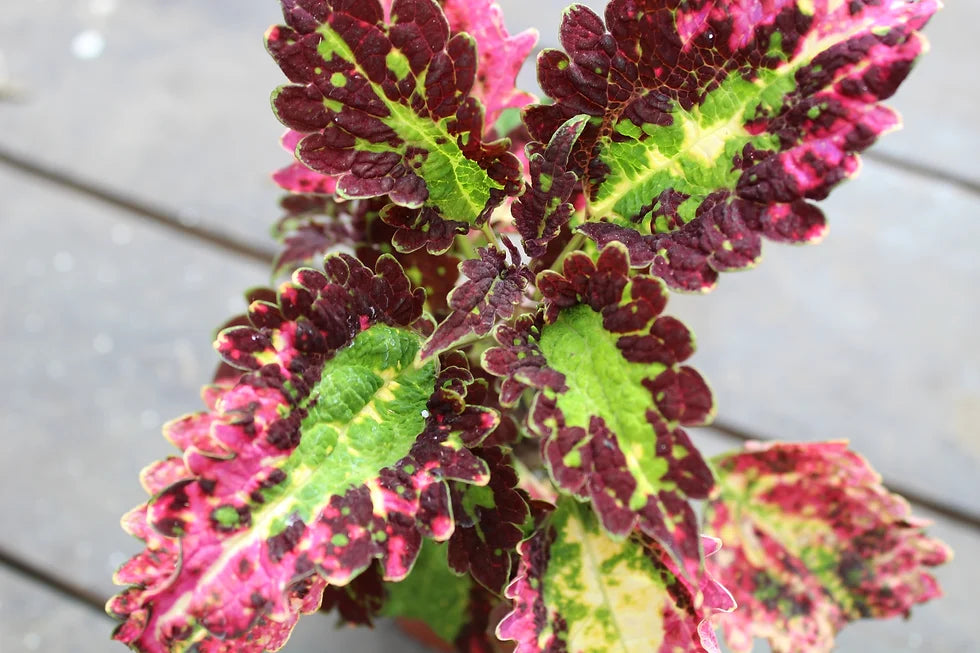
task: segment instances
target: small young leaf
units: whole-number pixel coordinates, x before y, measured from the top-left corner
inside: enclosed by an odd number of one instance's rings
[[[144,479],[154,498],[136,513],[130,530],[147,541],[148,551],[129,563],[121,580],[136,583],[109,603],[109,613],[125,621],[114,637],[141,651],[204,649],[255,652],[281,647],[300,613],[317,610],[326,584],[345,585],[377,560],[387,580],[402,579],[412,567],[423,537],[448,540],[454,527],[447,480],[483,484],[490,480],[486,463],[468,451],[498,425],[495,412],[466,404],[466,392],[473,379],[460,354],[423,362],[418,355],[428,325],[421,316],[424,293],[413,286],[391,257],[380,257],[375,273],[346,254],[327,258],[323,273],[302,268],[280,290],[278,303],[255,301],[249,309],[250,324],[221,331],[215,346],[229,364],[244,370],[238,379],[207,391],[208,411],[176,420],[165,426],[165,435],[183,451],[183,469],[168,461],[151,467]]]
[[[537,41],[537,32],[532,29],[513,36],[506,31],[500,6],[493,0],[440,0],[452,33],[466,32],[474,39],[478,55],[476,78],[471,93],[485,106],[485,120],[488,127],[494,126],[503,111],[508,108],[522,108],[536,100],[533,96],[516,88],[516,78],[521,68]]]
[[[739,653],[751,651],[754,636],[767,639],[774,653],[831,652],[835,633],[850,620],[908,615],[911,606],[940,596],[938,585],[925,568],[947,562],[952,555],[945,545],[922,534],[925,523],[912,517],[907,502],[883,488],[880,477],[861,456],[849,450],[845,441],[808,444],[750,443],[745,451],[722,456],[716,462],[720,494],[707,507],[706,522],[710,532],[724,541],[724,550],[707,561],[708,568],[732,592],[740,608],[721,622],[729,646]]]
[[[506,592],[514,601],[514,610],[498,626],[497,634],[501,639],[517,641],[516,653],[557,653],[564,650],[580,653],[639,653],[679,651],[719,653],[719,648],[708,617],[715,611],[730,611],[735,607],[730,595],[719,584],[707,577],[696,586],[687,581],[667,554],[653,542],[637,539],[613,540],[606,534],[589,508],[566,496],[543,526],[519,546],[521,561],[518,576]],[[709,540],[704,548],[714,551],[718,543]]]
[[[473,452],[487,462],[491,476],[487,486],[476,486],[471,484],[451,483],[453,514],[457,526],[448,545],[448,564],[458,573],[470,573],[476,581],[493,593],[499,594],[511,578],[512,561],[517,545],[524,537],[522,527],[528,517],[528,498],[517,487],[518,479],[508,455],[498,448],[473,449]]]
[[[569,170],[569,159],[574,145],[586,124],[586,116],[572,117],[557,130],[546,147],[536,142],[530,143],[527,148],[531,178],[531,184],[511,207],[518,231],[522,235],[524,248],[530,258],[539,258],[545,255],[548,243],[558,236],[563,226],[567,224],[574,209],[571,199],[578,187],[578,176]]]
[[[277,277],[300,268],[318,264],[327,253],[343,248],[352,249],[364,240],[372,208],[369,200],[339,203],[325,195],[290,194],[283,197],[279,203],[286,213],[272,229],[273,236],[284,245],[273,264],[273,276]]]
[[[712,288],[720,271],[743,268],[759,259],[762,235],[778,241],[807,242],[819,239],[825,231],[824,216],[809,200],[823,199],[837,183],[857,173],[858,154],[899,122],[895,113],[878,103],[893,94],[925,46],[919,31],[939,5],[937,0],[907,2],[782,0],[767,2],[690,2],[679,0],[612,0],[606,8],[605,21],[580,4],[566,11],[560,33],[565,52],[545,49],[538,61],[541,86],[556,102],[530,108],[525,119],[534,139],[546,143],[566,120],[583,113],[591,118],[576,152],[577,172],[583,173],[590,217],[604,222],[586,224],[582,229],[601,245],[614,240],[629,244],[634,266],[652,264],[655,273],[677,289],[700,291]]]
[[[484,142],[483,106],[470,94],[477,71],[477,55],[472,37],[465,34],[450,35],[449,24],[435,0],[393,0],[388,26],[379,0],[281,0],[286,25],[273,27],[267,35],[267,47],[291,82],[273,93],[273,106],[281,122],[305,135],[295,148],[298,159],[317,172],[337,177],[336,192],[344,198],[364,198],[386,195],[401,208],[392,215],[398,225],[416,232],[416,240],[401,245],[416,248],[426,244],[426,233],[465,232],[469,226],[482,224],[506,196],[519,193],[522,183],[519,161],[508,151],[509,141]]]
[[[299,268],[320,265],[325,254],[352,250],[361,262],[373,267],[383,254],[391,253],[400,264],[414,284],[426,291],[426,308],[434,317],[441,319],[448,315],[447,297],[454,287],[458,276],[459,258],[449,254],[435,256],[422,252],[391,252],[389,244],[397,235],[396,230],[379,218],[387,202],[385,198],[377,198],[339,202],[327,196],[311,195],[288,195],[280,202],[287,213],[274,228],[273,233],[284,244],[284,248],[276,259],[274,277]]]
[[[533,274],[520,263],[519,253],[512,246],[510,250],[512,263],[508,265],[505,254],[490,246],[478,250],[480,258],[463,261],[460,265],[460,270],[468,279],[450,293],[448,303],[452,312],[436,329],[423,348],[422,355],[426,357],[454,346],[471,333],[481,336],[488,334],[499,320],[506,320],[513,316],[516,307],[523,296],[524,289],[533,279]]]
[[[574,253],[564,261],[564,275],[545,271],[536,282],[545,299],[545,314],[521,319],[515,328],[500,327],[495,334],[500,346],[484,353],[484,369],[503,378],[501,403],[515,402],[525,388],[535,389],[528,425],[541,439],[542,455],[558,487],[590,501],[608,532],[623,538],[637,528],[658,541],[681,564],[683,572],[697,577],[701,562],[697,521],[687,498],[706,498],[714,483],[711,472],[679,424],[698,425],[709,419],[713,405],[710,391],[698,372],[679,364],[693,354],[693,338],[678,320],[660,315],[666,304],[666,290],[658,279],[647,275],[631,274],[628,253],[620,244],[606,246],[595,262],[583,253]]]

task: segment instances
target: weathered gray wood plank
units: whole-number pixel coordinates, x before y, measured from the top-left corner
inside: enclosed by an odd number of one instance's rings
[[[6,244],[0,262],[4,281],[0,289],[0,334],[8,345],[7,374],[0,400],[0,494],[6,498],[0,507],[0,520],[8,524],[29,524],[31,528],[4,528],[0,534],[1,543],[107,594],[112,588],[108,575],[137,545],[118,528],[120,514],[145,499],[137,479],[138,469],[173,449],[158,433],[162,421],[199,408],[198,388],[208,378],[215,356],[210,351],[211,331],[231,314],[231,303],[243,306],[239,290],[264,280],[260,268],[217,256],[204,248],[132,222],[125,216],[0,169],[0,191],[5,199],[0,241]]]
[[[112,648],[108,641],[112,628],[112,623],[94,612],[0,567],[0,653],[30,653],[35,651],[69,653],[103,653]]]
[[[0,145],[182,214],[190,222],[206,220],[209,225],[266,245],[268,229],[277,216],[278,191],[268,174],[290,160],[277,141],[283,130],[268,105],[271,91],[285,80],[264,49],[262,37],[267,27],[281,18],[276,1],[254,2],[177,0],[172,2],[44,3],[14,3],[4,7],[0,28],[0,46],[12,81],[23,90],[17,102],[0,102]],[[93,12],[98,7],[109,8],[107,15]]]

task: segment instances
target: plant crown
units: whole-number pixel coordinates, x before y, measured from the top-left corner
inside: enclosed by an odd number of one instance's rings
[[[710,291],[722,272],[755,265],[763,237],[788,244],[818,241],[827,228],[817,201],[858,170],[858,154],[899,121],[880,101],[892,95],[926,45],[919,32],[939,5],[935,0],[610,0],[603,18],[579,4],[563,12],[559,49],[541,50],[536,64],[545,102],[515,88],[515,76],[536,43],[533,31],[510,36],[493,0],[281,0],[284,23],[267,31],[266,46],[288,80],[271,98],[295,161],[273,175],[286,194],[275,233],[283,245],[272,275],[287,282],[248,293],[248,309],[219,332],[215,346],[223,361],[202,395],[207,409],[168,422],[163,433],[181,452],[147,467],[140,478],[151,499],[124,516],[123,527],[146,545],[115,574],[125,588],[107,607],[122,622],[113,636],[138,651],[258,652],[281,648],[300,615],[334,608],[344,622],[369,624],[377,615],[415,617],[463,651],[719,651],[715,626],[738,653],[765,637],[775,652],[830,651],[836,631],[853,619],[897,615],[940,594],[929,568],[951,555],[845,442],[757,444],[707,461],[687,428],[709,423],[716,409],[708,384],[686,361],[695,351],[691,331],[665,312],[670,291]]]

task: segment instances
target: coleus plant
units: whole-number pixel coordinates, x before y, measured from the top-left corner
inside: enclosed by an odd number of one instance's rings
[[[282,143],[297,159],[274,176],[287,193],[275,232],[284,245],[272,275],[289,278],[276,288],[249,291],[247,311],[220,330],[215,346],[224,361],[203,393],[206,410],[173,420],[163,430],[181,453],[150,465],[140,478],[151,499],[124,517],[123,527],[147,545],[115,575],[126,588],[107,607],[122,622],[113,637],[140,651],[261,651],[281,648],[300,615],[334,608],[344,622],[369,624],[379,615],[419,619],[460,651],[719,651],[716,626],[735,652],[764,637],[776,652],[831,650],[836,631],[853,619],[899,615],[941,593],[928,570],[951,556],[845,442],[755,444],[708,461],[686,428],[707,424],[715,401],[702,375],[685,364],[695,349],[691,332],[665,311],[670,290],[708,292],[723,271],[749,267],[759,258],[761,239],[798,243],[820,240],[826,225],[816,201],[858,170],[858,154],[898,121],[880,102],[894,92],[925,47],[919,31],[937,8],[938,0],[611,0],[603,18],[579,4],[564,11],[558,49],[538,54],[538,76],[546,102],[515,88],[516,74],[536,42],[533,32],[510,36],[492,0],[282,0],[284,24],[269,29],[266,46],[290,82],[272,93],[275,113],[288,129]]]

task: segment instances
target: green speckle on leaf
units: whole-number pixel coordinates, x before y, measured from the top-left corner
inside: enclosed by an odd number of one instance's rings
[[[391,49],[386,56],[386,65],[395,75],[396,79],[404,79],[410,72],[410,65],[406,56],[396,49]]]
[[[213,517],[220,525],[226,528],[233,528],[239,525],[240,521],[240,517],[238,512],[233,506],[223,505],[214,510]]]
[[[783,35],[779,30],[775,30],[770,36],[769,45],[767,56],[778,58],[785,59],[786,55],[783,51]]]

